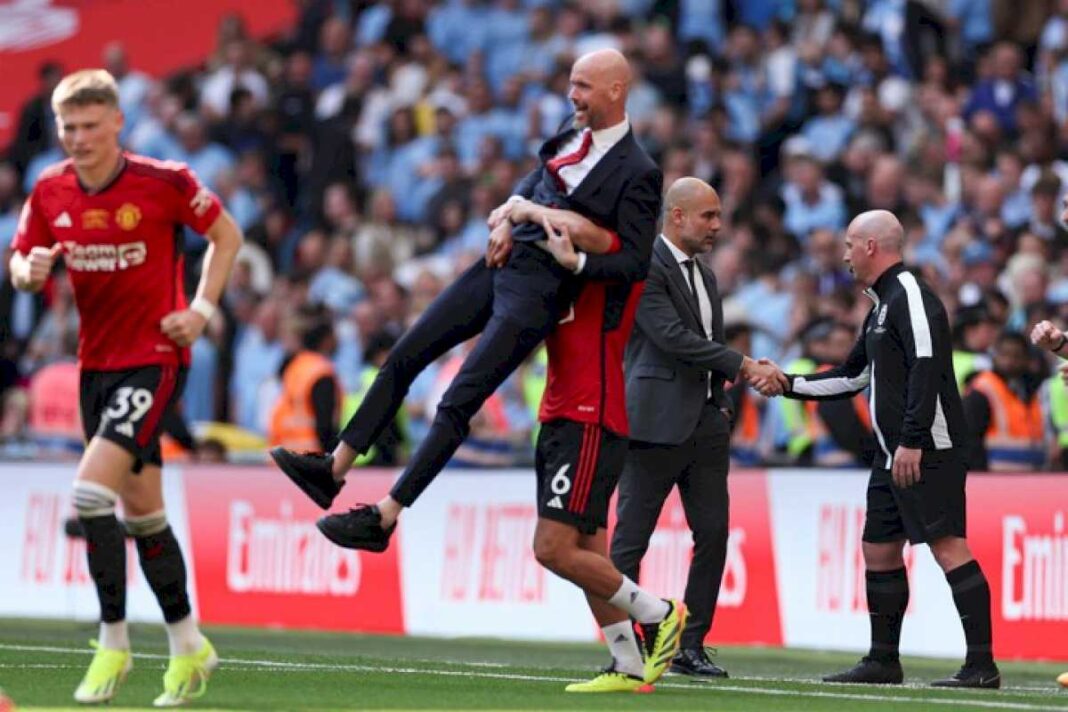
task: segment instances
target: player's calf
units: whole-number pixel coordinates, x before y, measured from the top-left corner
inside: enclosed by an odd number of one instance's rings
[[[81,528],[85,535],[88,567],[96,587],[101,614],[100,641],[92,643],[97,649],[92,662],[74,694],[76,701],[85,704],[106,702],[114,697],[132,666],[125,616],[125,579],[126,565],[124,532],[115,516],[117,494],[108,487],[86,480],[77,480],[73,488],[73,502]]]

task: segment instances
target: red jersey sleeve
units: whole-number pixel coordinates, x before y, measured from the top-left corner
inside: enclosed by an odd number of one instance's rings
[[[222,212],[222,205],[218,196],[201,184],[198,178],[187,166],[181,165],[177,172],[180,197],[180,203],[178,207],[178,218],[181,223],[189,227],[199,234],[205,234]]]
[[[35,188],[24,204],[12,244],[12,249],[22,254],[28,254],[33,247],[51,247],[55,241],[43,214],[40,210],[38,204],[38,193]]]

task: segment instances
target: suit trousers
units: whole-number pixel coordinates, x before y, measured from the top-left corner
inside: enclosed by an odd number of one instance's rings
[[[729,497],[727,484],[730,438],[730,425],[726,417],[711,401],[704,407],[694,432],[682,444],[670,445],[632,441],[618,490],[617,521],[611,543],[611,559],[619,570],[634,581],[639,580],[639,568],[665,501],[673,486],[678,486],[685,515],[693,537],[693,555],[686,584],[685,599],[690,615],[681,639],[681,648],[700,649],[712,623],[726,559],[729,518]]]
[[[574,281],[551,255],[529,243],[516,243],[507,264],[499,269],[489,269],[480,258],[431,303],[429,307],[395,345],[360,406],[341,433],[341,440],[361,453],[366,452],[393,419],[416,376],[430,364],[457,345],[481,333],[480,338],[442,398],[426,438],[421,442],[390,494],[403,505],[410,506],[441,471],[469,432],[469,422],[486,400],[553,329],[570,300]]]

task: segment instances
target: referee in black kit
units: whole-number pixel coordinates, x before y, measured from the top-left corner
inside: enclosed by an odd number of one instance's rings
[[[847,398],[869,387],[872,424],[878,445],[868,486],[866,520],[862,539],[872,640],[869,654],[850,670],[825,677],[825,682],[897,684],[904,680],[898,652],[902,620],[908,603],[909,591],[902,553],[906,539],[913,544],[927,543],[948,581],[964,630],[968,650],[964,665],[954,676],[931,683],[938,687],[999,688],[1001,676],[992,656],[990,585],[966,542],[966,525],[964,445],[968,436],[951,360],[952,346],[946,309],[932,290],[905,268],[901,261],[905,240],[902,225],[891,212],[876,210],[859,214],[847,228],[844,260],[874,304],[845,363],[824,373],[790,376],[786,397],[805,399]]]

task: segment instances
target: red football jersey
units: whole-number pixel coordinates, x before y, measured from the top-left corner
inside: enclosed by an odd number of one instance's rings
[[[162,333],[159,322],[167,313],[187,307],[182,282],[182,225],[204,234],[222,212],[218,198],[206,190],[184,163],[160,162],[126,152],[121,172],[104,188],[90,195],[80,184],[71,161],[64,161],[44,170],[24,206],[12,247],[24,255],[36,246],[49,247],[58,242],[69,275],[80,316],[79,365],[86,370],[119,370],[151,365],[189,365],[189,350],[180,348]],[[210,207],[198,216],[190,205],[198,192],[210,197]]]
[[[623,364],[625,348],[633,329],[637,307],[645,282],[628,285],[590,281],[584,284],[573,307],[546,340],[548,359],[547,381],[539,412],[539,421],[546,422],[560,418],[582,423],[597,424],[616,434],[625,436],[629,434],[626,407]],[[622,247],[618,236],[613,236],[612,253]]]

